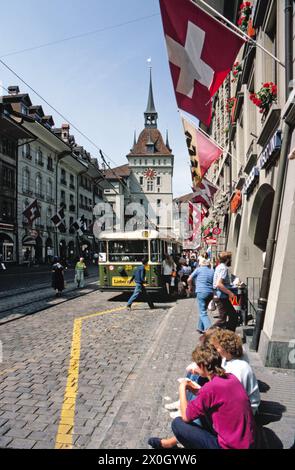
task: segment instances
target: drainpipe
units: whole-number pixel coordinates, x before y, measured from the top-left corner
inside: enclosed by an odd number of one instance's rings
[[[267,243],[266,254],[261,283],[260,295],[256,317],[256,323],[252,340],[251,348],[257,351],[259,346],[260,335],[263,328],[266,309],[267,307],[269,290],[271,279],[271,275],[275,249],[276,239],[278,229],[280,210],[282,205],[285,187],[285,182],[288,166],[288,154],[293,130],[289,124],[284,123],[283,132],[283,141],[280,156],[277,181],[271,218],[270,227]],[[285,48],[286,80],[285,99],[288,100],[290,82],[293,78],[293,65],[292,61],[293,57],[293,0],[285,0]]]

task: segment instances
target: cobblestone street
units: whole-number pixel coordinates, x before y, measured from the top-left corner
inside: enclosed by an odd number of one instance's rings
[[[129,313],[125,309],[126,299],[109,293],[94,292],[82,297],[69,301],[28,317],[21,318],[1,326],[0,338],[2,342],[3,360],[0,366],[0,447],[19,448],[48,448],[141,449],[148,448],[147,440],[150,435],[169,436],[171,419],[164,405],[176,399],[178,386],[177,378],[183,376],[185,367],[191,359],[191,352],[198,338],[195,328],[196,316],[194,299],[181,300],[176,303],[156,304],[156,310],[150,310],[146,304],[137,303]],[[264,422],[286,448],[293,444],[295,432],[295,411],[292,397],[295,384],[294,371],[284,371],[263,368],[255,353],[250,353],[251,359],[263,389],[262,400]]]

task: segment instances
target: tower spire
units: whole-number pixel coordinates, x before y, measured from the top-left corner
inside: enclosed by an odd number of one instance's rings
[[[157,121],[158,115],[155,108],[154,100],[153,96],[152,79],[152,75],[151,66],[150,68],[150,77],[149,90],[148,101],[146,110],[144,114],[145,120],[145,127],[148,128],[157,128]]]
[[[168,134],[168,130],[166,130],[166,145],[167,149],[171,151],[171,149],[169,143]]]

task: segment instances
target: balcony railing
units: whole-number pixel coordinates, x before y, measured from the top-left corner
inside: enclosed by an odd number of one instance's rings
[[[75,185],[72,183],[71,182],[69,186],[70,188],[71,189],[75,189]]]
[[[76,206],[75,205],[71,205],[70,204],[69,209],[71,212],[75,212],[76,210]]]
[[[37,165],[38,165],[42,167],[44,167],[44,162],[40,160],[38,160],[36,161]]]
[[[22,154],[23,157],[28,159],[31,160],[32,160],[32,155],[30,155],[30,154],[23,151]]]
[[[60,182],[62,184],[65,186],[67,186],[67,181],[65,179],[61,179]]]
[[[54,170],[53,166],[49,165],[47,165],[47,170],[53,172],[54,172]]]
[[[67,207],[66,203],[62,202],[60,202],[60,207],[64,209],[68,208]]]

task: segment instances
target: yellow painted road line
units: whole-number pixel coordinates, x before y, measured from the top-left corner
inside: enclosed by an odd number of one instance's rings
[[[74,323],[72,339],[70,362],[68,372],[67,381],[59,425],[56,438],[55,449],[71,449],[73,445],[73,436],[76,402],[76,398],[78,390],[79,369],[81,344],[82,321],[96,317],[120,311],[126,309],[126,306],[117,308],[91,314],[75,319]]]

